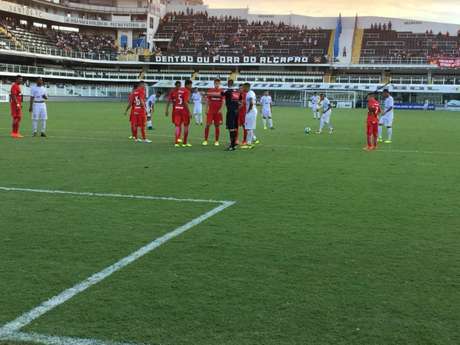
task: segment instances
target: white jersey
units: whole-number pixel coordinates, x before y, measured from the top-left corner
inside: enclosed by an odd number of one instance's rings
[[[191,99],[194,104],[201,103],[202,103],[202,97],[200,93],[198,92],[194,92],[191,97]]]
[[[39,102],[41,103],[45,101],[47,96],[46,89],[44,86],[40,86],[34,85],[36,86],[32,86],[31,91],[31,97],[35,98],[34,99],[34,102]]]
[[[318,96],[312,96],[310,101],[311,101],[312,108],[318,108],[318,106],[320,101],[320,97]]]
[[[392,96],[388,96],[384,101],[384,113],[386,117],[386,115],[393,116],[394,112],[393,113],[394,105],[394,100]],[[391,108],[391,109],[389,112],[388,110]]]
[[[36,85],[31,88],[31,95],[34,99],[33,107],[32,112],[32,119],[35,120],[47,120],[47,109],[45,101],[47,97],[46,88],[43,86],[36,86]]]
[[[149,108],[155,104],[156,102],[156,96],[157,95],[153,94],[148,98],[147,103],[147,105]]]
[[[249,113],[250,105],[252,102],[253,106],[250,112],[253,112],[257,114],[256,101],[256,95],[254,91],[251,90],[247,92],[246,99],[246,103],[247,113]]]
[[[332,109],[331,105],[331,104],[328,98],[326,97],[325,97],[322,102],[322,105],[323,113],[325,113],[329,111],[330,112],[331,110]],[[330,108],[331,108],[330,110],[329,108]]]
[[[263,110],[270,110],[272,102],[272,100],[271,96],[262,96],[260,100],[261,105]]]

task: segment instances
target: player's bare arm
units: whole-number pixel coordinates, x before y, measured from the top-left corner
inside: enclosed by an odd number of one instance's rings
[[[34,97],[32,96],[31,95],[30,100],[29,112],[32,113],[33,109]]]
[[[168,101],[166,105],[165,116],[168,117],[169,115],[169,109],[171,101],[171,100],[168,99]]]

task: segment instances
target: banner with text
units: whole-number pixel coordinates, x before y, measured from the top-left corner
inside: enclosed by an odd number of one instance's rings
[[[309,64],[328,63],[320,59],[322,58],[310,58],[307,56],[222,56],[218,55],[214,56],[196,56],[188,55],[166,56],[161,55],[161,56],[150,56],[150,62],[154,62],[160,64],[202,64],[237,65],[247,64],[252,65],[256,64],[261,65],[275,65],[298,64]]]
[[[436,58],[430,59],[430,64],[440,66],[438,67],[445,68],[460,68],[460,57],[458,58]]]

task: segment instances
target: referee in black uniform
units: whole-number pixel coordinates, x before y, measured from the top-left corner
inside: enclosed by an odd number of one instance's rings
[[[238,113],[240,102],[240,93],[238,89],[234,87],[234,82],[231,78],[228,81],[228,89],[222,94],[225,98],[226,105],[227,109],[226,122],[227,129],[229,130],[230,140],[230,146],[226,149],[229,151],[234,151],[236,148],[238,124]]]

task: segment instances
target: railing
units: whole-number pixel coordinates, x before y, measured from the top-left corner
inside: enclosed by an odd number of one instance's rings
[[[118,61],[118,54],[115,53],[111,54],[104,54],[92,53],[73,51],[66,51],[58,48],[48,47],[37,47],[25,45],[20,45],[16,43],[9,41],[1,41],[4,42],[0,45],[0,49],[15,51],[25,52],[34,54],[47,55],[70,58],[79,59],[93,60],[104,61]]]
[[[48,77],[48,78],[53,77],[73,80],[98,80],[119,82],[120,81],[125,81],[129,82],[138,80],[139,76],[138,71],[126,72],[100,70],[102,71],[94,70],[75,70],[57,69],[33,66],[0,63],[0,74],[5,73],[29,75]],[[191,73],[183,72],[157,73],[146,73],[144,77],[145,81],[164,80],[183,80],[191,77]]]
[[[360,61],[360,64],[405,64],[424,65],[428,64],[428,62],[427,58],[421,57],[401,58],[403,57],[361,57],[359,61]]]

